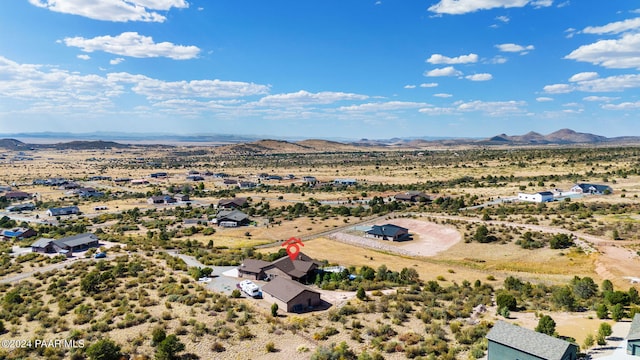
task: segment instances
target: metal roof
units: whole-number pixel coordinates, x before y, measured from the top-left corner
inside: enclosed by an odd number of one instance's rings
[[[629,332],[627,336],[627,340],[640,340],[640,314],[635,314],[630,327]]]
[[[572,348],[577,352],[577,346],[566,341],[544,334],[515,325],[499,320],[495,324],[486,336],[488,340],[492,341],[517,350],[543,359],[552,360],[561,360],[565,354]]]

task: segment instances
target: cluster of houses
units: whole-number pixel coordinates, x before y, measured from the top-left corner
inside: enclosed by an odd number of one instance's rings
[[[578,183],[571,188],[567,193],[557,189],[553,191],[543,191],[531,194],[525,193],[519,193],[517,198],[519,201],[534,202],[538,203],[551,202],[561,198],[579,194],[590,195],[605,195],[610,194],[614,191],[610,186],[598,184]]]
[[[191,200],[188,194],[179,194],[181,193],[173,195],[160,195],[152,196],[147,199],[147,204],[171,204],[179,202],[187,202]]]

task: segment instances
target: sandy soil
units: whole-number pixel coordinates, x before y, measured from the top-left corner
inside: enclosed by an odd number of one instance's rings
[[[410,232],[413,236],[413,240],[400,242],[394,242],[354,235],[342,232],[330,235],[329,237],[338,241],[359,246],[363,246],[379,250],[387,251],[403,255],[412,256],[433,256],[449,248],[459,242],[462,238],[461,234],[453,227],[445,226],[429,222],[411,219],[392,219],[388,223],[408,228]]]

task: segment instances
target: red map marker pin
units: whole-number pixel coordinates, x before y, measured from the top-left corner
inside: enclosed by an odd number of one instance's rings
[[[300,246],[304,246],[304,245],[299,238],[291,237],[282,244],[281,246],[286,246],[286,250],[289,257],[291,261],[292,261],[296,260],[300,252]]]

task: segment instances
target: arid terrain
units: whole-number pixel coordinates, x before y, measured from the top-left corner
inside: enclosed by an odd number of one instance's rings
[[[37,235],[24,239],[6,236],[0,257],[1,339],[83,339],[83,348],[1,349],[6,358],[84,359],[97,349],[114,349],[133,358],[163,358],[157,354],[172,351],[186,359],[311,358],[340,354],[347,358],[431,358],[456,359],[481,358],[487,354],[484,336],[495,320],[504,319],[534,329],[542,313],[555,319],[557,334],[574,340],[584,353],[599,346],[584,342],[589,334],[595,336],[600,323],[628,319],[640,310],[636,288],[640,275],[640,203],[640,152],[634,147],[546,147],[487,148],[483,145],[411,149],[368,146],[311,140],[304,142],[263,141],[214,147],[141,145],[104,148],[48,148],[0,150],[1,228],[8,231],[19,227],[33,229]],[[270,302],[231,292],[240,279],[221,274],[251,258],[271,261],[283,255],[282,241],[294,236],[302,240],[301,251],[325,267],[342,266],[342,273],[316,272],[303,282],[329,305],[322,309],[294,315],[281,308],[273,317]],[[75,253],[72,258],[31,252],[31,245],[40,238],[58,239],[87,232],[97,235],[103,248]],[[543,203],[517,201],[518,193],[566,192],[579,182],[611,187],[605,194],[574,194]],[[247,217],[234,227],[221,226],[218,217],[223,199],[245,199],[237,208]],[[407,229],[411,239],[393,242],[367,235],[372,226],[387,224]],[[77,205],[79,214],[50,216],[47,209]],[[506,310],[497,303],[498,294],[513,297],[515,305]],[[187,194],[188,200],[154,203],[151,197],[174,197]],[[213,271],[208,283],[199,280],[205,267]],[[11,207],[33,203],[34,210],[11,211]],[[163,331],[174,343],[153,339]],[[91,188],[98,195],[85,196],[77,190]],[[103,249],[108,257],[94,260],[92,256]],[[41,182],[52,179],[65,179],[64,185]],[[15,199],[16,192],[29,194]]]

